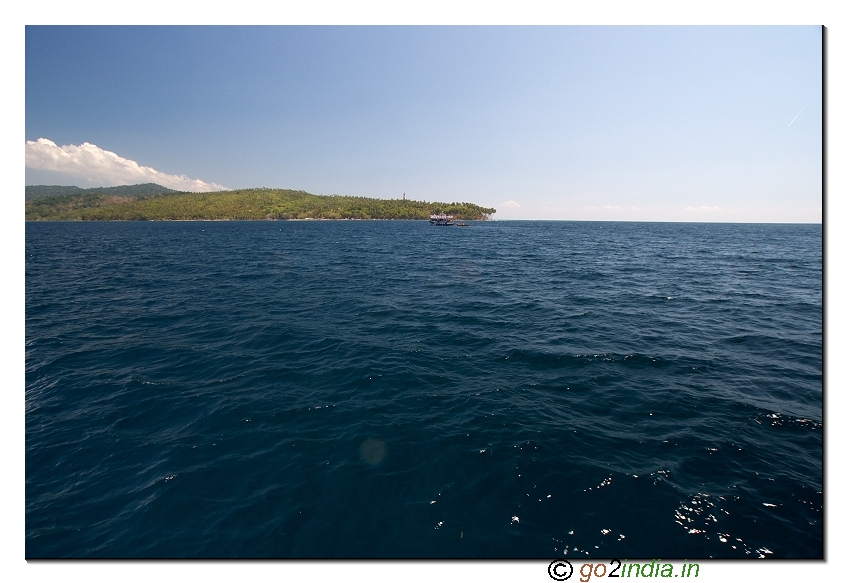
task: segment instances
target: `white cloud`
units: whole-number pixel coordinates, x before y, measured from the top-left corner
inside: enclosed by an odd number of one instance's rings
[[[522,206],[516,202],[512,200],[508,200],[500,204],[499,207],[508,208],[519,208]]]
[[[609,205],[604,205],[602,208],[605,210],[619,211],[623,210],[621,206],[617,205],[613,206]]]
[[[198,179],[191,179],[184,175],[176,175],[166,174],[150,167],[140,165],[135,161],[124,158],[86,142],[81,145],[66,145],[60,147],[50,140],[41,138],[36,141],[26,141],[25,166],[30,169],[51,171],[78,176],[89,182],[96,182],[105,185],[122,185],[152,182],[173,189],[182,191],[203,192],[227,189],[223,186],[215,183],[208,183]]]

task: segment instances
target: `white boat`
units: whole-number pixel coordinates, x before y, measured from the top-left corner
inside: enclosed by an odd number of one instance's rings
[[[455,225],[453,216],[442,213],[440,214],[432,214],[430,217],[430,223],[434,225],[447,226],[451,226]]]

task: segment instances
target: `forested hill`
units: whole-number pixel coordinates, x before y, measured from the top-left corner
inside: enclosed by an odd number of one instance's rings
[[[135,196],[107,192],[94,193],[92,189],[60,196],[29,198],[26,202],[26,220],[253,220],[288,219],[428,219],[431,214],[443,212],[462,220],[486,220],[497,210],[466,202],[452,203],[342,196],[323,196],[292,190],[259,188],[253,189],[200,193],[169,192]]]
[[[160,194],[178,192],[171,189],[152,183],[111,187],[101,187],[84,189],[76,186],[40,185],[29,185],[25,187],[25,196],[26,200],[51,197],[74,195],[101,196],[114,196],[135,198]]]

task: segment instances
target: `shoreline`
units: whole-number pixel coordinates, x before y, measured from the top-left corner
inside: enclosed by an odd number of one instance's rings
[[[196,219],[24,219],[27,223],[50,222],[298,222],[321,221],[396,221],[419,222],[428,222],[430,219],[412,219],[392,218],[388,219],[332,218],[309,218],[287,219],[266,218],[230,219],[201,219]],[[486,222],[495,222],[495,219],[460,219],[463,221]]]

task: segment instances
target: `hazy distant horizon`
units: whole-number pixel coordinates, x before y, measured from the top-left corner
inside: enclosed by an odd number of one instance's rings
[[[748,222],[734,221],[698,221],[694,220],[660,221],[645,219],[567,219],[553,218],[531,219],[499,218],[495,215],[488,218],[489,221],[542,222],[604,222],[615,223],[619,222],[642,223],[705,223],[733,225],[738,224],[787,225],[821,225],[823,221],[752,221]],[[136,186],[144,183],[126,184],[112,184],[100,186],[83,186],[79,184],[28,184],[24,186],[65,186],[85,189],[96,188],[117,188],[123,186]],[[298,188],[267,186],[243,187],[241,190],[264,188],[271,190],[303,190]],[[283,220],[406,220],[413,219],[279,219]],[[470,200],[461,202],[476,202]],[[342,193],[337,194],[341,196],[346,196]],[[323,196],[334,196],[332,195],[319,195]],[[383,200],[392,200],[383,198]],[[398,199],[402,197],[394,197]]]
[[[774,225],[785,224],[822,224],[822,221],[723,221],[669,220],[629,219],[579,219],[557,218],[499,218],[495,214],[486,220],[496,221],[569,222],[622,222],[645,223],[697,223],[728,224],[770,224]],[[134,186],[145,183],[121,184],[110,184],[99,186],[87,186],[71,183],[65,184],[29,183],[24,186],[73,187],[84,189],[99,188],[114,188],[124,186]],[[245,187],[232,190],[266,189],[273,190],[304,190],[296,188],[265,186],[256,186],[252,187]],[[286,220],[400,220],[398,219],[282,219]],[[342,193],[332,193],[319,196],[347,196]],[[465,202],[476,203],[477,201],[468,200],[455,202]],[[449,202],[441,199],[430,199],[434,201]],[[384,197],[368,197],[372,198],[379,198],[385,200],[391,200]],[[408,200],[422,200],[410,198]],[[399,199],[403,196],[392,198]]]

